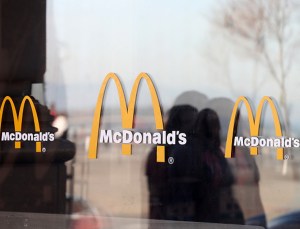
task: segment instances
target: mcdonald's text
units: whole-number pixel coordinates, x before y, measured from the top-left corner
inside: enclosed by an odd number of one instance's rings
[[[135,106],[137,94],[141,80],[144,79],[148,87],[151,97],[154,117],[155,121],[156,129],[160,131],[164,130],[163,120],[160,105],[156,91],[155,87],[150,77],[145,73],[140,73],[136,79],[133,85],[131,92],[129,101],[127,105],[122,84],[117,75],[113,73],[109,73],[105,78],[101,86],[96,106],[92,125],[92,129],[90,137],[89,152],[88,156],[91,160],[97,158],[98,148],[99,130],[101,122],[101,115],[103,100],[106,88],[109,81],[112,80],[115,84],[117,88],[119,98],[121,114],[122,121],[122,125],[123,129],[133,129],[134,120],[134,116]],[[165,162],[165,145],[157,145],[157,162]],[[132,147],[131,143],[122,143],[122,155],[131,155]]]
[[[257,137],[259,136],[261,120],[262,115],[265,104],[269,104],[272,114],[275,130],[276,137],[279,138],[283,137],[283,133],[279,116],[275,103],[271,97],[265,96],[261,99],[255,116],[255,118],[253,114],[253,110],[250,104],[251,104],[246,97],[240,96],[237,100],[234,106],[229,124],[226,143],[225,154],[225,158],[231,158],[233,153],[233,141],[236,125],[238,115],[239,107],[243,102],[245,104],[248,116],[248,121],[250,129],[250,137]],[[284,149],[281,145],[277,149],[277,160],[284,160]],[[258,147],[254,145],[254,146],[249,145],[250,147],[250,155],[258,155]]]
[[[21,141],[25,142],[26,141],[37,142],[44,141],[42,142],[50,141],[54,141],[54,133],[47,132],[31,133],[26,133],[16,132],[12,133],[8,132],[2,132],[1,135],[1,141]]]
[[[37,113],[36,108],[32,99],[30,96],[24,96],[20,105],[19,111],[18,113],[15,104],[13,100],[10,96],[6,96],[2,101],[0,108],[0,132],[2,129],[2,125],[4,109],[8,103],[10,106],[12,113],[14,125],[15,132],[3,132],[0,140],[9,141],[15,141],[15,148],[20,150],[21,146],[21,142],[26,140],[22,139],[32,139],[36,144],[36,152],[42,152],[42,145],[43,137],[46,134],[41,132],[39,120]],[[24,109],[27,102],[31,109],[33,120],[35,132],[31,134],[22,132],[22,127],[23,121]],[[48,138],[54,140],[52,135]]]
[[[183,145],[187,142],[185,133],[181,133],[178,131],[172,131],[171,133],[167,133],[166,131],[151,133],[152,132],[135,132],[127,130],[123,130],[122,132],[115,132],[112,130],[101,130],[100,133],[100,143],[117,143],[128,144],[132,143],[137,144],[153,144],[160,145],[164,144],[173,145],[178,144]]]
[[[300,139],[294,138],[283,138],[285,137],[279,138],[272,138],[252,137],[240,137],[236,136],[234,139],[234,146],[238,146],[255,147],[272,147],[279,148],[277,147],[288,148],[294,147],[296,148],[300,147]]]

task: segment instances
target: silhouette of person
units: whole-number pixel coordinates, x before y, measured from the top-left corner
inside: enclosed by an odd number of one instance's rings
[[[168,185],[168,163],[156,163],[156,146],[150,152],[147,159],[146,164],[146,174],[148,183],[149,195],[149,219],[168,219],[167,208],[169,201],[170,189]],[[207,101],[207,97],[203,94],[199,92],[195,91],[186,91],[179,95],[176,99],[173,106],[167,114],[168,118],[166,124],[165,129],[168,133],[174,130],[188,134],[187,138],[191,135],[192,129],[199,109],[202,109]],[[179,147],[176,145],[165,145],[166,157],[167,158],[170,151],[174,148]]]
[[[173,148],[170,152],[170,156],[174,157],[174,164],[168,167],[168,182],[170,190],[167,206],[167,218],[171,220],[183,220],[221,223],[244,224],[243,215],[237,203],[233,197],[231,190],[231,186],[234,182],[234,178],[223,154],[220,148],[220,125],[217,113],[210,109],[203,109],[199,114],[193,129],[193,135],[187,141],[186,145]]]
[[[233,173],[235,182],[233,187],[236,199],[238,200],[243,212],[244,216],[246,220],[246,224],[250,225],[254,225],[266,227],[266,218],[259,191],[259,180],[260,178],[258,169],[254,157],[250,156],[249,148],[245,147],[235,147],[233,152],[234,158],[227,159]],[[234,102],[229,99],[225,98],[215,98],[208,102],[207,106],[215,111],[218,115],[220,119],[221,127],[221,148],[225,149],[227,134],[229,123],[234,105]],[[234,131],[236,134],[237,132],[239,136],[244,134],[245,130],[247,130],[243,120],[238,113],[236,118],[236,122],[239,123]]]
[[[169,193],[167,167],[167,163],[156,163],[156,147],[154,147],[149,154],[146,164],[146,175],[148,179],[149,197],[149,219],[168,219],[166,209],[168,203]],[[197,115],[197,109],[189,105],[179,105],[171,108],[168,115],[168,120],[165,129],[167,133],[171,133],[173,130],[188,134],[194,123],[195,119]],[[165,145],[166,156],[168,152],[177,145]]]
[[[201,174],[202,179],[201,188],[201,200],[198,204],[198,212],[200,221],[215,222],[219,222],[221,213],[220,212],[220,191],[221,187],[226,185],[229,186],[231,185],[233,178],[228,168],[224,162],[222,153],[220,150],[220,139],[219,135],[220,127],[219,121],[217,115],[214,111],[207,109],[203,109],[199,114],[196,124],[196,131],[199,143],[199,153],[201,157],[200,165],[201,169]]]

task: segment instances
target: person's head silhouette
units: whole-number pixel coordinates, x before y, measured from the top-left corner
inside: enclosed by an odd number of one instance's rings
[[[203,109],[208,99],[206,95],[197,91],[193,90],[189,90],[191,91],[186,91],[180,94],[176,99],[174,103],[174,106],[184,105],[188,105],[192,106],[198,110],[199,111]]]
[[[168,120],[166,124],[166,132],[170,132],[174,130],[179,131],[185,133],[191,133],[193,128],[194,123],[197,116],[197,109],[192,106],[188,105],[180,105],[172,107],[168,113]]]
[[[199,112],[195,125],[197,135],[201,144],[204,149],[215,152],[219,151],[220,145],[220,124],[219,119],[217,114],[214,110],[207,108],[206,108]]]

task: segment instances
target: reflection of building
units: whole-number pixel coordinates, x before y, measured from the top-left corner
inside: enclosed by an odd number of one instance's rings
[[[37,83],[42,84],[44,81],[44,75],[46,67],[46,0],[32,0],[28,1],[14,0],[0,0],[0,104],[2,103],[3,97],[8,95],[12,98],[11,107],[15,106],[16,112],[12,112],[9,105],[5,105],[2,113],[3,117],[1,129],[12,133],[19,131],[18,133],[27,133],[38,132],[39,134],[47,132],[51,133],[55,132],[55,128],[51,126],[53,119],[47,107],[40,104],[37,100],[32,97],[33,105],[35,109],[25,104],[24,112],[20,113],[25,117],[22,119],[20,114],[16,119],[16,113],[20,108],[24,95],[31,95],[32,84]],[[0,141],[0,211],[36,212],[51,213],[66,213],[66,184],[67,174],[65,162],[73,158],[75,151],[74,144],[68,141],[56,140],[50,143],[42,142],[42,152],[37,153],[33,146],[37,140],[25,141],[23,139],[17,143],[22,147],[16,147],[15,141]],[[23,121],[21,130],[16,130],[16,123],[18,119]],[[33,118],[32,111],[36,109],[37,117]],[[40,126],[37,129],[36,122]]]
[[[46,49],[45,45],[46,41],[45,34],[45,14],[46,0],[31,0],[30,3],[26,4],[21,1],[0,0],[0,16],[1,16],[0,31],[0,95],[17,95],[30,94],[31,86],[32,83],[42,83],[45,70],[45,61]]]

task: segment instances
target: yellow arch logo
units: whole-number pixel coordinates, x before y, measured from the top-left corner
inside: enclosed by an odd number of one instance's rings
[[[119,98],[120,106],[122,121],[122,127],[125,129],[133,129],[133,124],[134,114],[137,92],[141,81],[143,78],[146,82],[150,92],[154,114],[155,121],[156,125],[156,129],[163,130],[163,120],[161,112],[160,105],[156,91],[156,90],[150,77],[145,73],[140,73],[136,79],[132,88],[129,101],[127,105],[122,85],[117,75],[113,73],[109,73],[105,78],[101,86],[93,118],[92,129],[90,137],[89,151],[88,156],[91,160],[97,158],[98,141],[99,131],[99,126],[101,122],[101,114],[103,99],[107,85],[110,80],[113,80],[117,88]],[[157,146],[157,162],[165,162],[165,146]],[[131,155],[132,149],[131,144],[122,144],[122,154],[127,155]]]
[[[259,103],[255,118],[254,118],[252,110],[249,102],[246,97],[242,96],[237,99],[237,100],[234,106],[231,117],[229,125],[226,144],[225,153],[226,158],[232,158],[232,148],[234,127],[236,123],[236,118],[239,107],[241,103],[245,104],[248,115],[248,120],[250,128],[250,136],[259,136],[260,125],[263,108],[266,103],[268,103],[271,109],[272,114],[275,128],[275,133],[277,137],[283,137],[279,116],[276,107],[273,100],[269,96],[264,96]],[[284,156],[284,148],[277,148],[277,160],[283,160]],[[258,155],[258,147],[250,147],[250,155]]]
[[[14,103],[11,97],[10,96],[6,96],[3,100],[1,104],[0,111],[0,131],[2,126],[3,113],[5,106],[8,103],[10,105],[12,112],[14,124],[15,131],[17,132],[21,132],[22,130],[22,126],[24,109],[26,102],[28,102],[31,108],[33,117],[35,130],[36,132],[40,132],[40,126],[38,117],[36,109],[34,104],[32,100],[29,96],[25,96],[22,101],[20,107],[18,114]],[[41,142],[36,142],[36,152],[41,152]],[[21,148],[21,142],[16,140],[15,144],[15,148],[17,149]]]

